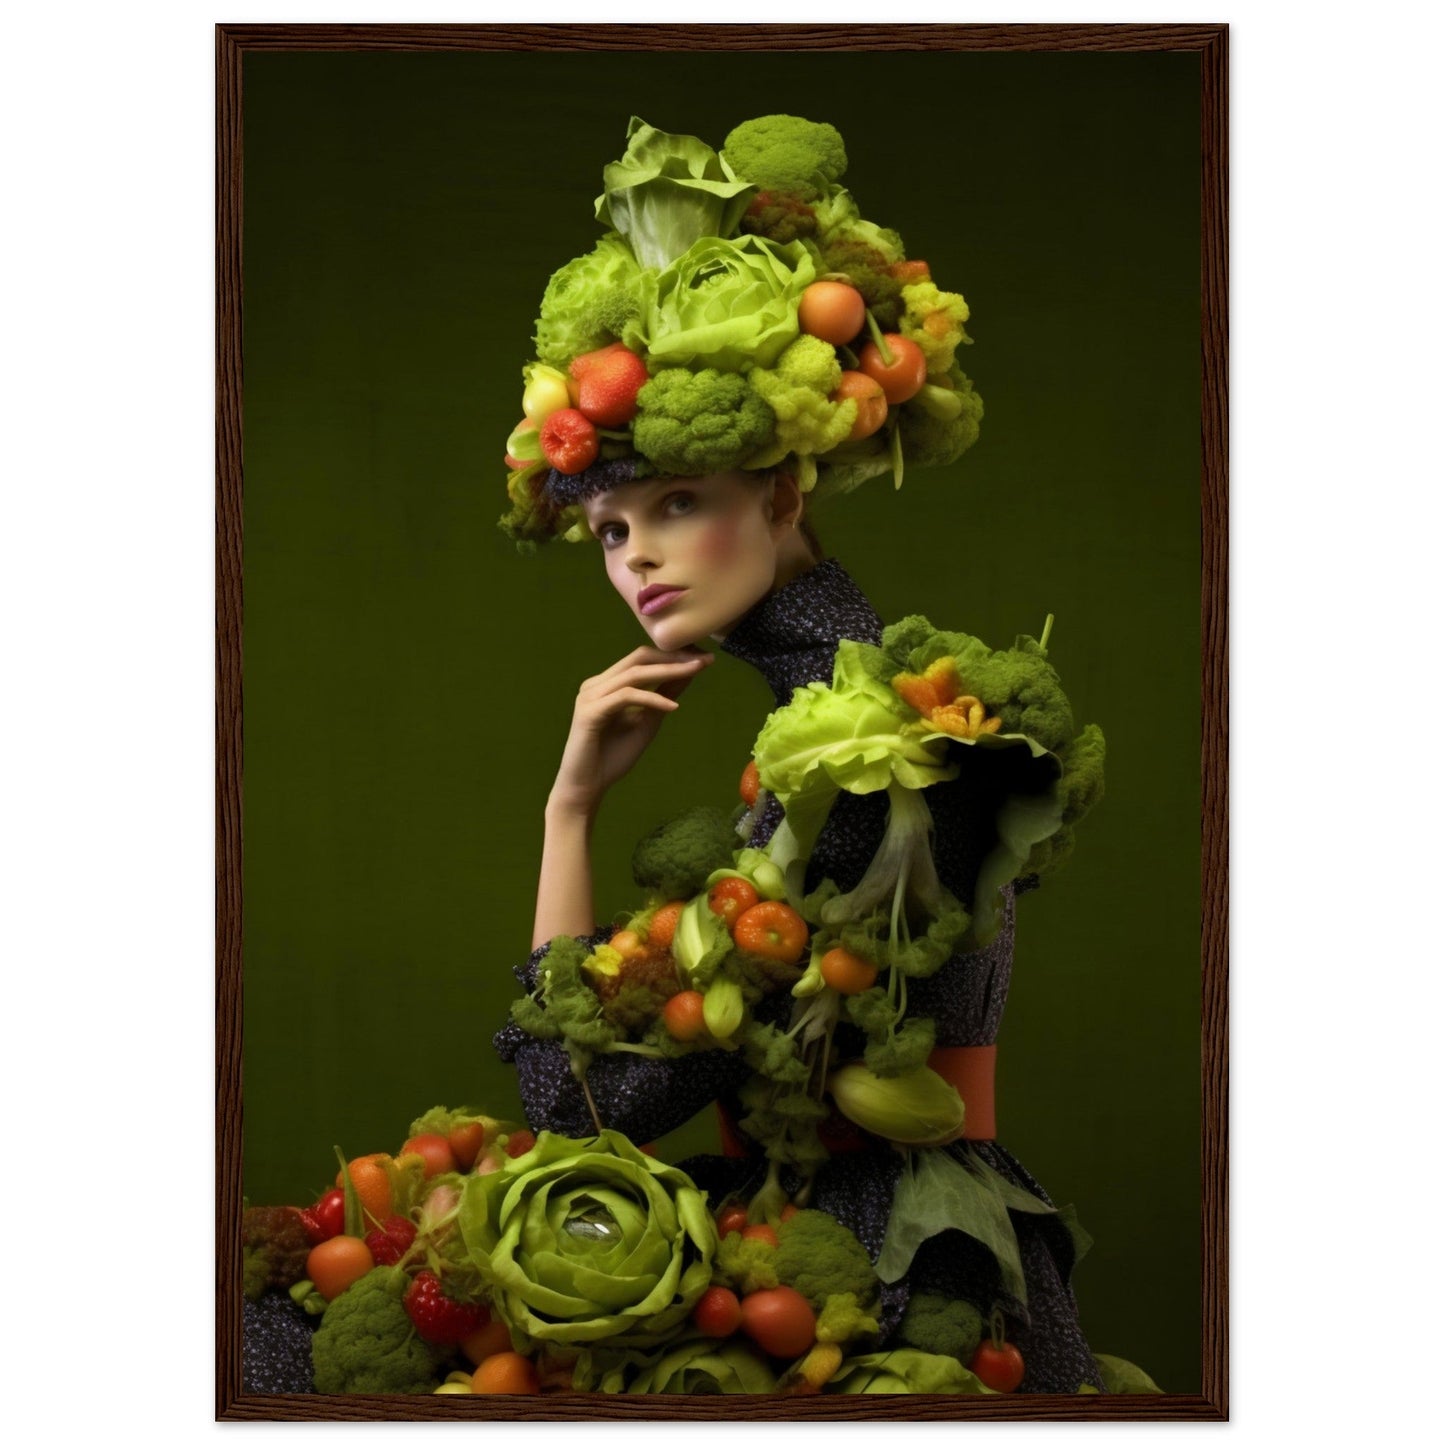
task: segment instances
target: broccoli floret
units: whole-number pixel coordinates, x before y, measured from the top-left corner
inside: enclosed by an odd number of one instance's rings
[[[796,240],[813,238],[818,229],[816,216],[811,206],[795,196],[773,191],[761,191],[753,199],[744,215],[741,225],[742,232],[759,235],[778,244],[786,244]]]
[[[748,385],[767,402],[777,421],[772,443],[749,460],[749,467],[759,468],[775,465],[792,452],[801,456],[827,452],[845,440],[857,417],[857,402],[851,399],[835,404],[830,398],[841,382],[842,369],[833,346],[817,337],[802,335],[787,346],[772,369],[756,368],[748,374]]]
[[[783,114],[758,117],[742,122],[729,133],[724,144],[723,157],[738,175],[766,190],[775,190],[809,199],[822,194],[847,171],[847,155],[841,134],[832,125]]]
[[[818,1311],[824,1308],[829,1296],[851,1294],[865,1311],[876,1297],[879,1283],[866,1250],[853,1231],[822,1210],[802,1209],[779,1225],[776,1267],[779,1281],[801,1292]]]
[[[825,243],[822,248],[823,270],[843,274],[860,293],[879,324],[886,329],[896,328],[902,314],[901,283],[888,269],[892,262],[887,251],[863,238],[840,234]]]
[[[966,1301],[934,1293],[916,1292],[911,1295],[898,1329],[898,1338],[905,1344],[930,1353],[950,1356],[967,1365],[983,1336],[984,1321],[979,1309]]]
[[[900,323],[900,334],[916,343],[924,354],[928,373],[936,375],[947,373],[952,366],[958,345],[970,342],[963,327],[969,316],[969,309],[963,295],[942,291],[929,279],[906,285],[900,290],[904,308]]]
[[[735,840],[733,828],[727,816],[717,808],[700,808],[690,810],[659,825],[638,843],[632,856],[632,873],[637,885],[670,900],[689,899],[703,890],[710,874],[719,869],[731,867]]]
[[[633,431],[636,448],[662,471],[682,476],[703,476],[734,469],[771,439],[774,427],[774,412],[741,375],[707,368],[696,372],[674,366],[661,371],[641,388]]]
[[[856,1296],[850,1293],[829,1295],[818,1315],[816,1327],[816,1337],[819,1342],[843,1345],[859,1338],[880,1333],[876,1305],[870,1310],[863,1307]]]
[[[620,1031],[602,1016],[600,1003],[583,967],[590,955],[586,944],[564,934],[550,941],[549,949],[539,966],[541,1001],[530,994],[512,1002],[511,1015],[519,1026],[538,1039],[563,1041],[576,1076],[581,1077],[595,1053],[609,1048],[620,1036]]]
[[[246,1299],[257,1300],[266,1290],[285,1290],[305,1277],[307,1260],[312,1244],[297,1209],[287,1206],[253,1207],[244,1210],[241,1223],[243,1254],[243,1289]]]
[[[550,366],[565,368],[574,357],[621,339],[640,313],[642,273],[626,241],[615,232],[607,232],[592,251],[573,259],[552,275],[544,293],[534,339],[538,358]]]
[[[1058,867],[1071,853],[1074,847],[1076,825],[1104,795],[1105,740],[1102,731],[1094,724],[1088,724],[1079,735],[1059,751],[1063,774],[1058,785],[1063,805],[1061,827],[1050,837],[1035,846],[1023,870],[1027,874],[1041,875]]]
[[[418,1394],[432,1392],[438,1383],[438,1366],[445,1355],[418,1336],[401,1301],[409,1278],[400,1268],[382,1267],[373,1269],[329,1303],[311,1346],[316,1390],[324,1394]]]
[[[955,364],[949,369],[947,385],[930,384],[923,392],[900,408],[898,422],[905,457],[910,464],[920,466],[941,466],[953,462],[977,441],[984,409],[982,400],[974,390],[971,381]]]
[[[732,1231],[721,1240],[715,1259],[714,1278],[743,1294],[762,1289],[776,1288],[781,1281],[777,1265],[777,1249],[769,1241],[761,1239],[745,1239],[740,1231]]]

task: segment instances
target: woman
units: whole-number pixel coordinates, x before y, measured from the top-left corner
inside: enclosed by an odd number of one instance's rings
[[[1078,1326],[1068,1277],[1086,1237],[993,1137],[993,1049],[1010,973],[1014,895],[1066,852],[1075,822],[1101,790],[1102,735],[1079,734],[1041,644],[1026,640],[1005,654],[916,618],[888,631],[837,561],[824,561],[802,519],[805,505],[887,474],[898,488],[908,467],[952,464],[978,437],[982,405],[957,360],[969,307],[905,252],[899,234],[866,220],[841,180],[848,162],[838,131],[794,116],[764,116],[735,127],[721,150],[632,121],[625,156],[604,171],[601,242],[552,276],[536,327],[537,359],[525,369],[524,420],[510,437],[507,532],[526,545],[558,537],[601,544],[608,574],[651,642],[582,684],[548,808],[531,961],[517,973],[528,995],[496,1042],[515,1067],[532,1126],[579,1136],[610,1127],[646,1143],[718,1101],[726,1156],[686,1163],[715,1205],[737,1197],[766,1217],[790,1194],[835,1215],[865,1243],[884,1286],[881,1343],[920,1343],[918,1321],[936,1304],[968,1303],[1022,1351],[1024,1390],[1073,1392],[1102,1382]],[[727,1033],[682,1052],[624,1041],[611,1050],[564,1040],[547,1012],[550,939],[582,938],[599,961],[612,930],[595,931],[587,841],[602,798],[636,761],[710,657],[697,646],[706,638],[762,671],[778,702],[754,753],[767,798],[749,809],[750,848],[788,873],[788,902],[811,913],[813,954],[803,977],[756,1000],[750,1025],[771,1050],[764,1059]],[[837,1080],[847,1074],[895,1101],[902,1083],[944,1092],[963,1118],[888,1119],[847,1098]],[[864,972],[857,998],[822,983],[819,951],[838,942]]]
[[[691,681],[713,660],[696,645],[708,637],[761,670],[782,707],[799,687],[831,678],[839,641],[880,642],[882,623],[836,561],[819,562],[801,523],[804,500],[788,472],[757,476],[735,471],[706,478],[652,478],[597,490],[582,501],[590,531],[602,545],[609,579],[637,617],[651,641],[582,685],[547,812],[532,961],[519,975],[530,990],[551,938],[565,933],[603,943],[612,930],[595,931],[587,845],[605,792],[635,764]],[[911,981],[910,1014],[933,1020],[940,1051],[969,1058],[968,1140],[946,1147],[1028,1194],[1036,1212],[1011,1195],[1010,1215],[1026,1292],[1009,1300],[1008,1337],[1024,1357],[1023,1390],[1065,1392],[1102,1382],[1079,1328],[1068,1280],[1080,1238],[1022,1166],[992,1140],[992,1049],[1008,985],[1012,937],[1012,889],[1008,890],[1000,933],[986,949],[956,955],[932,977]],[[531,1125],[577,1135],[593,1132],[598,1122],[643,1143],[677,1127],[714,1099],[735,1119],[747,1064],[737,1052],[702,1051],[674,1061],[601,1053],[588,1068],[585,1094],[561,1045],[530,1037],[513,1023],[497,1036],[504,1058],[514,1061]],[[902,1278],[884,1288],[884,1343],[897,1332],[912,1294],[969,1300],[985,1318],[1005,1289],[997,1259],[977,1237],[949,1228],[923,1239]],[[839,1160],[818,1170],[810,1201],[850,1226],[877,1260],[893,1211],[904,1156],[879,1138],[865,1142],[854,1133]],[[979,805],[986,770],[976,769],[928,790],[941,881],[959,898],[970,898],[992,835],[991,804]],[[876,852],[888,816],[883,795],[841,794],[809,859],[808,888],[829,877],[844,890],[855,887]],[[764,1167],[731,1137],[736,1159],[693,1159],[682,1165],[716,1201],[755,1192]],[[774,802],[760,818],[748,842],[759,848],[770,839],[782,813]],[[862,1052],[862,1038],[844,1022],[836,1035],[840,1057]]]

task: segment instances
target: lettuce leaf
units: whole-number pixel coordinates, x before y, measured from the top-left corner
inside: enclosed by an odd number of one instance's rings
[[[623,235],[641,266],[662,271],[703,237],[729,237],[737,228],[757,187],[740,179],[712,148],[695,137],[662,132],[634,116],[628,127],[628,147],[622,158],[604,168],[604,192],[596,201],[596,218]]]

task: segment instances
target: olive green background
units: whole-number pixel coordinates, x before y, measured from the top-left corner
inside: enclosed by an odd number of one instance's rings
[[[1139,1361],[1169,1390],[1200,1389],[1199,974],[1199,69],[1189,54],[316,54],[248,54],[244,72],[245,646],[245,1180],[253,1202],[308,1202],[331,1181],[333,1143],[350,1154],[397,1147],[411,1118],[432,1104],[472,1102],[515,1115],[515,1085],[490,1048],[527,950],[543,807],[579,682],[643,640],[589,543],[519,559],[495,528],[535,309],[550,271],[594,243],[601,167],[621,153],[629,115],[720,144],[736,121],[772,108],[835,122],[848,141],[851,185],[867,218],[896,227],[942,285],[968,296],[975,345],[961,357],[987,404],[981,443],[952,469],[911,473],[898,496],[883,478],[815,515],[821,532],[887,620],[915,611],[1002,645],[1056,613],[1051,649],[1082,721],[1101,723],[1110,743],[1108,792],[1067,868],[1022,902],[1014,987],[1000,1042],[1000,1135],[1060,1201],[1073,1201],[1098,1242],[1074,1278],[1091,1346]],[[634,899],[627,863],[634,839],[681,805],[728,801],[771,698],[757,674],[724,658],[692,688],[632,776],[609,799],[595,835],[599,916]],[[707,1115],[662,1143],[665,1158],[715,1146]]]

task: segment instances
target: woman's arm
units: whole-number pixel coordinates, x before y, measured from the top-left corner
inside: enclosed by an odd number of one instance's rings
[[[593,823],[607,790],[631,769],[658,731],[663,718],[678,707],[677,697],[713,657],[697,648],[670,652],[641,646],[602,673],[584,682],[579,690],[568,738],[546,808],[543,851],[533,934],[534,949],[559,934],[586,935],[594,931],[590,840]]]

